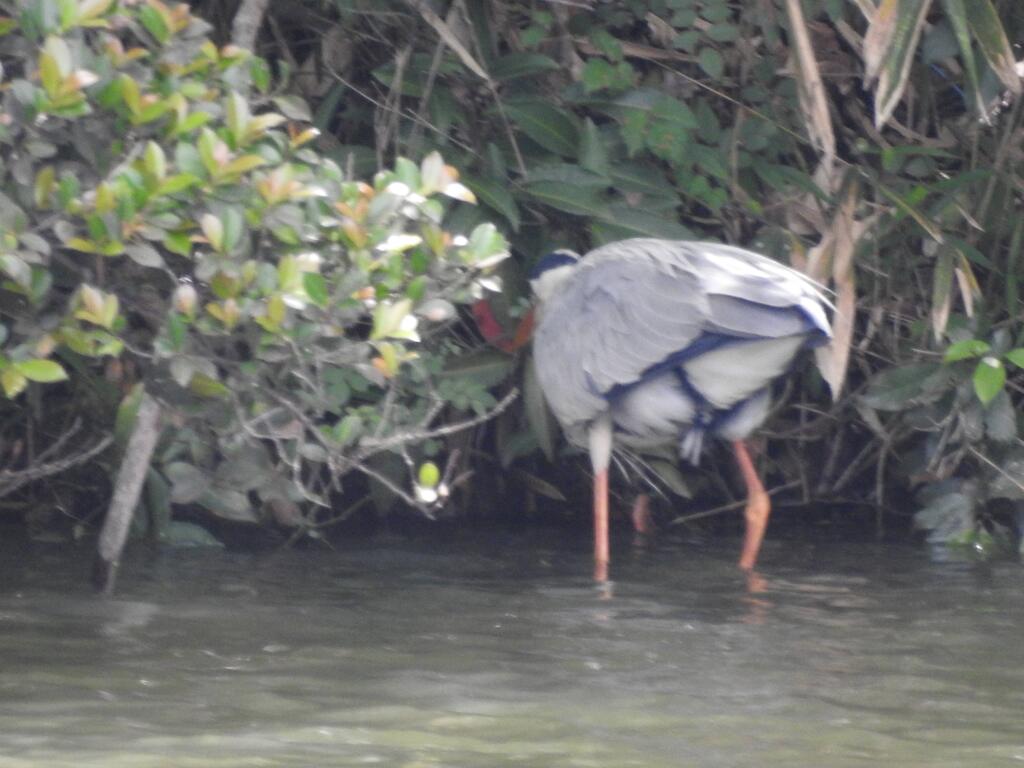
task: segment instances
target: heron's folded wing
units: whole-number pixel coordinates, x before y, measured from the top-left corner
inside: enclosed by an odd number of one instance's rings
[[[620,248],[616,258],[587,260],[578,266],[567,287],[544,307],[544,315],[534,341],[534,352],[543,389],[556,415],[566,424],[589,420],[607,408],[606,396],[617,388],[635,384],[648,370],[683,350],[700,335],[709,309],[697,277],[685,262],[656,259],[643,249],[623,252]]]
[[[701,282],[709,302],[709,329],[742,337],[773,338],[802,334],[827,339],[832,335],[825,310],[829,303],[821,287],[800,272],[761,255],[731,246],[707,243],[680,243]]]

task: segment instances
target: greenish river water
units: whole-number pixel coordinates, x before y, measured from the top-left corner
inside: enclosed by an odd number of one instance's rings
[[[914,767],[1024,765],[1024,571],[1018,564],[980,565],[936,562],[915,547],[858,543],[771,542],[754,588],[734,569],[732,547],[679,544],[617,555],[613,596],[608,600],[586,579],[590,568],[585,542],[568,545],[498,534],[443,541],[380,540],[335,552],[240,555],[214,551],[171,552],[130,561],[122,571],[117,599],[100,601],[81,583],[89,565],[87,554],[42,548],[26,553],[4,548],[0,567],[0,768],[346,766],[529,766]]]

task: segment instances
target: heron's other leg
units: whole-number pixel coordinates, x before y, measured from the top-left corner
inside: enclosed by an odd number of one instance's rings
[[[748,497],[745,513],[746,526],[743,546],[738,567],[749,571],[755,566],[770,514],[770,499],[757,473],[745,442],[737,439],[733,444],[734,453],[747,489]]]
[[[634,528],[635,535],[634,542],[638,545],[643,545],[649,542],[653,536],[654,532],[654,528],[652,518],[649,507],[649,495],[641,493],[637,495],[632,510],[631,516]]]
[[[612,428],[610,416],[605,414],[594,421],[590,427],[588,437],[590,456],[594,473],[594,494],[593,498],[594,520],[594,579],[599,582],[608,581],[609,546],[608,470],[612,447]]]

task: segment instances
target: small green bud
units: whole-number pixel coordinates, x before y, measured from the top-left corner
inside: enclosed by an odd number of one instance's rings
[[[419,485],[429,488],[433,488],[437,486],[440,481],[440,472],[436,464],[432,462],[426,462],[420,466],[418,475]]]

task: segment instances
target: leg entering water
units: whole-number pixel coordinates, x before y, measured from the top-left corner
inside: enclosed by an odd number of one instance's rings
[[[608,472],[607,468],[595,474],[594,483],[594,580],[600,582],[606,582],[608,578],[609,552],[608,493]]]
[[[748,499],[745,511],[746,528],[743,546],[738,566],[745,570],[751,570],[755,566],[770,514],[770,500],[757,473],[745,442],[741,440],[733,443],[734,453],[747,487]]]
[[[648,546],[653,541],[655,530],[652,516],[649,506],[649,496],[645,494],[638,494],[634,503],[631,514],[634,530],[634,546],[641,547]]]

